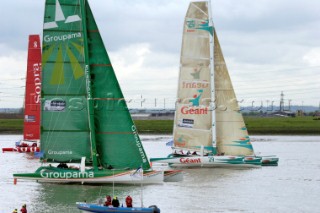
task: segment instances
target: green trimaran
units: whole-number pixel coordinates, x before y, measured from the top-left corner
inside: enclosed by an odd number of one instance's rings
[[[43,31],[42,67],[43,75],[42,84],[41,141],[42,161],[50,164],[38,168],[34,173],[14,174],[14,179],[27,179],[38,180],[42,182],[52,182],[109,183],[130,183],[141,182],[141,178],[135,175],[139,167],[143,169],[143,183],[153,183],[179,180],[181,171],[156,171],[152,170],[136,129],[131,117],[97,26],[87,0],[46,0]],[[51,163],[81,163],[79,167],[60,168],[51,166]]]

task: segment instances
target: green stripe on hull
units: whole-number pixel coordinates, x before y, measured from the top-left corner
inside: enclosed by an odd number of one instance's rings
[[[82,172],[78,169],[64,169],[53,167],[40,167],[34,172],[36,173],[28,173],[14,174],[13,176],[16,178],[40,178],[59,179],[64,179],[69,180],[67,179],[91,178],[112,177],[116,177],[120,175],[127,174],[133,170],[111,170],[103,169],[95,171],[93,170],[95,169],[88,169],[83,172]],[[144,173],[147,174],[148,172]]]

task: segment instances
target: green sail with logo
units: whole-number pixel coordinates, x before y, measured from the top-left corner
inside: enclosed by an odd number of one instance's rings
[[[84,155],[87,160],[92,160],[91,156],[88,111],[85,73],[84,72],[85,63],[83,29],[82,18],[78,1],[68,1],[67,6],[65,1],[57,1],[61,10],[56,10],[56,0],[47,0],[44,19],[43,40],[43,53],[42,68],[43,72],[42,91],[42,102],[41,149],[44,153],[44,159],[49,161],[64,162],[74,161],[79,162]],[[75,17],[74,11],[77,11],[77,20],[69,23],[65,23],[69,17]]]
[[[60,22],[54,21],[57,19],[56,0],[47,1],[44,21],[45,25],[43,41],[44,45],[43,52],[44,57],[43,66],[44,79],[43,88],[42,135],[41,149],[45,152],[45,159],[64,162],[73,161],[80,161],[84,155],[88,161],[92,161],[90,134],[95,134],[96,151],[98,155],[99,166],[118,168],[137,168],[142,164],[146,170],[150,167],[130,115],[110,61],[91,11],[89,5],[85,6],[86,25],[82,22],[83,18],[79,1],[60,1],[61,10],[59,19],[64,20]],[[89,76],[91,85],[87,85],[85,70],[86,63],[89,63]],[[87,102],[88,90],[91,90],[93,108],[89,107]],[[90,116],[92,116],[94,125],[90,127]],[[85,52],[90,56],[86,58]],[[86,32],[87,38],[83,39]]]
[[[141,178],[135,178],[138,168],[143,167],[143,182],[162,182],[164,177],[162,171],[151,170],[149,162],[131,117],[109,58],[87,0],[46,0],[43,30],[43,45],[42,70],[43,74],[42,89],[42,109],[41,142],[42,159],[44,162],[71,163],[81,162],[80,167],[75,170],[74,168],[63,169],[51,166],[42,166],[34,173],[14,174],[14,178],[31,179],[53,182],[96,182],[100,183],[117,182],[129,183],[140,182]]]

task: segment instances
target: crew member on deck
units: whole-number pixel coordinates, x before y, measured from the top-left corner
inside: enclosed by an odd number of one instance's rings
[[[59,168],[63,168],[67,169],[68,167],[69,166],[65,163],[61,163],[56,167]]]
[[[112,206],[115,207],[119,207],[120,205],[118,198],[115,196],[112,201]]]
[[[132,208],[132,199],[130,195],[129,194],[126,198],[125,203],[126,201],[126,205],[128,208]]]
[[[107,194],[106,199],[104,206],[108,206],[112,205],[111,201],[111,197],[112,196],[108,195]]]

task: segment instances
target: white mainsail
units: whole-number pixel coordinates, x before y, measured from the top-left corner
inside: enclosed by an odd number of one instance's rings
[[[201,2],[195,2],[190,4],[188,11],[185,18],[182,43],[180,66],[179,83],[178,89],[175,120],[174,123],[174,146],[176,147],[194,150],[200,150],[201,146],[203,146],[207,149],[212,149],[212,111],[210,107],[211,100],[210,63],[210,37],[208,21],[208,5]]]

